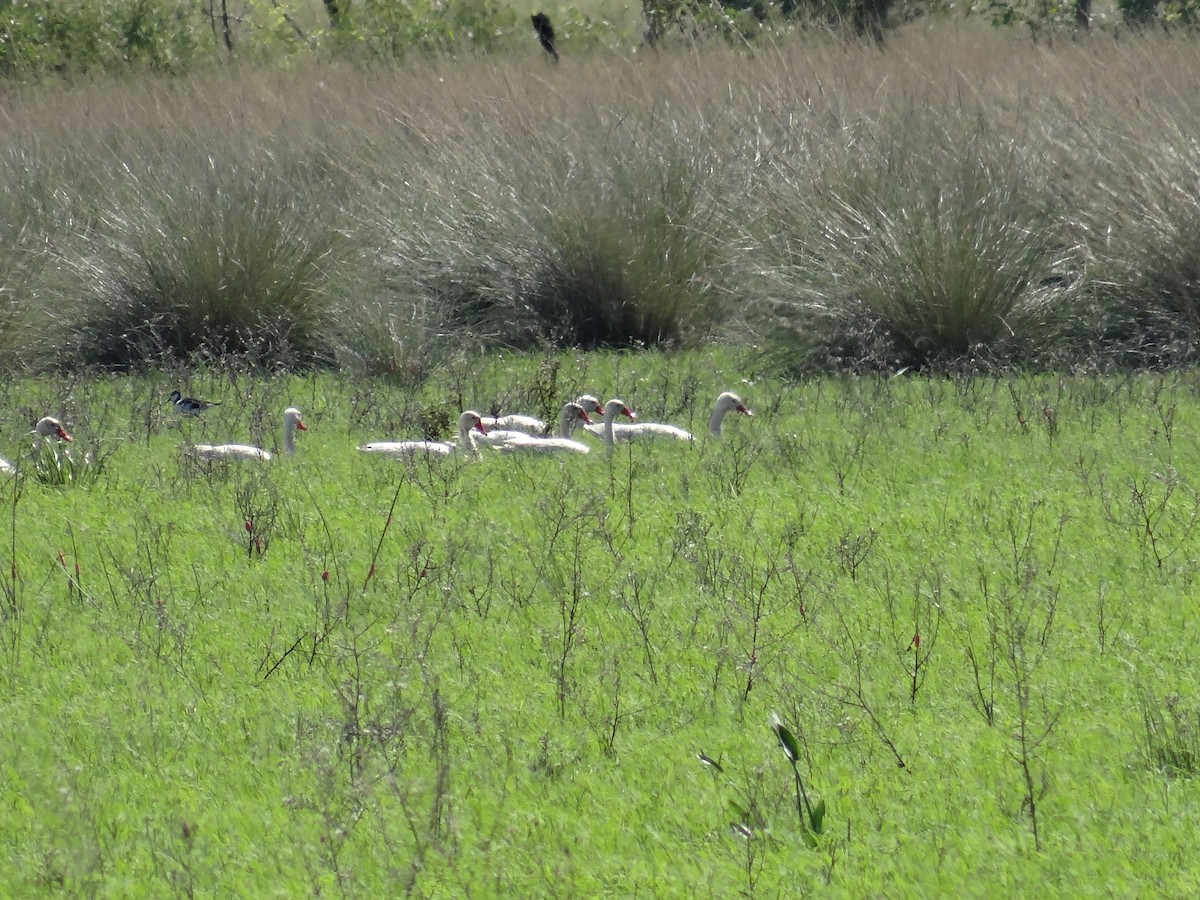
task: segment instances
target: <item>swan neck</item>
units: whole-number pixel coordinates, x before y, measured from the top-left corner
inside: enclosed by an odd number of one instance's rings
[[[719,403],[714,409],[710,417],[708,425],[708,429],[712,435],[720,437],[722,432],[722,423],[727,411],[728,410]]]
[[[290,417],[285,419],[284,428],[284,450],[287,455],[295,455],[295,436],[296,426],[294,421]]]

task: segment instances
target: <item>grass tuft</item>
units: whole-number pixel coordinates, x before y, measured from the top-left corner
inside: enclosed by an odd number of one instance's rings
[[[823,351],[882,366],[926,366],[973,359],[1028,360],[1053,343],[1070,305],[1071,286],[1049,278],[1063,263],[1056,255],[1054,219],[1029,176],[1030,165],[1008,140],[984,130],[961,129],[938,112],[925,121],[912,110],[903,125],[889,120],[860,137],[854,153],[842,153],[818,174],[811,185],[789,184],[773,198],[791,226],[783,245],[792,268],[785,277],[795,285],[795,298],[782,306],[800,330],[824,335]]]
[[[1178,777],[1191,777],[1200,772],[1200,710],[1184,706],[1180,697],[1173,694],[1160,699],[1143,689],[1139,697],[1144,729],[1144,747],[1148,763],[1156,771]]]
[[[80,323],[73,334],[76,357],[85,364],[127,369],[174,358],[239,358],[261,367],[277,365],[305,366],[330,358],[328,283],[342,256],[343,240],[336,229],[279,178],[251,168],[189,173],[175,160],[158,171],[150,166],[124,184],[127,189],[104,210],[101,228],[84,237],[83,253],[75,260],[81,280],[92,282],[95,292],[84,300]]]

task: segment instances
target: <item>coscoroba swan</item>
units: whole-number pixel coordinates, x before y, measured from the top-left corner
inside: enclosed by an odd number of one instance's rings
[[[73,439],[70,434],[66,432],[58,419],[50,416],[39,419],[30,433],[35,436],[33,449],[35,454],[40,452],[44,439],[49,438],[55,438],[70,443]],[[0,457],[0,474],[15,474],[16,466],[7,460]]]
[[[720,437],[722,433],[722,424],[727,412],[734,411],[752,418],[753,413],[736,394],[729,392],[724,392],[719,395],[709,420],[708,427],[709,433],[715,437]]]
[[[584,454],[588,453],[590,448],[570,438],[576,423],[590,423],[590,419],[582,406],[575,402],[567,402],[560,411],[560,422],[559,437],[538,437],[514,431],[508,431],[504,440],[493,443],[494,448],[507,453],[530,453],[547,454],[569,452]]]
[[[251,445],[235,444],[212,445],[208,444],[195,444],[186,449],[189,454],[205,461],[228,460],[270,460],[273,456],[269,451]],[[297,408],[289,407],[284,411],[283,422],[283,430],[284,452],[288,455],[295,455],[295,431],[308,431],[303,421],[301,412]]]
[[[427,440],[415,440],[392,442],[374,442],[359,446],[358,450],[365,453],[384,455],[396,458],[408,458],[422,456],[447,456],[458,452],[475,453],[475,445],[472,430],[487,434],[481,415],[473,411],[464,411],[460,416],[458,422],[458,443]]]
[[[63,441],[72,442],[72,438],[64,429],[59,420],[53,417],[47,416],[42,418],[36,423],[34,428],[30,433],[35,435],[39,438],[55,437]]]
[[[656,423],[646,423],[614,424],[607,414],[615,401],[610,401],[605,407],[605,421],[603,425],[594,424],[584,427],[593,435],[602,436],[608,446],[620,441],[643,440],[653,438],[669,438],[691,441],[693,437],[690,432],[672,425]],[[625,413],[632,419],[636,419],[636,415],[626,409]],[[617,409],[614,416],[622,411]]]
[[[658,423],[635,423],[628,424],[614,424],[611,432],[613,441],[626,441],[662,438],[691,441],[695,438],[689,431],[673,425]],[[734,410],[748,416],[754,415],[744,404],[738,396],[730,392],[724,392],[718,396],[708,423],[708,430],[711,435],[720,437],[723,420],[729,411]],[[607,429],[603,426],[586,426],[589,432],[609,440]]]

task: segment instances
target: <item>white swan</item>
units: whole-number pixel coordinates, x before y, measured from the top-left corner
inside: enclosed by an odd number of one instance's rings
[[[589,433],[596,434],[598,429],[600,435],[604,438],[606,446],[610,448],[615,445],[615,428],[628,426],[615,426],[614,419],[619,415],[624,415],[631,419],[635,419],[636,415],[620,400],[615,398],[608,401],[603,407],[603,423],[586,425],[584,427]]]
[[[40,452],[45,438],[53,437],[69,443],[73,441],[71,434],[67,433],[57,418],[47,416],[38,420],[30,434],[35,436],[33,448],[35,455]],[[7,460],[0,457],[0,474],[10,475],[16,473],[16,466]]]
[[[723,392],[718,397],[708,423],[708,429],[710,434],[715,437],[720,437],[722,433],[722,424],[727,412],[736,411],[741,414],[750,417],[754,415],[752,411],[746,407],[741,398],[731,392]]]
[[[446,456],[459,452],[475,453],[475,444],[471,429],[487,434],[481,415],[473,411],[464,411],[460,416],[458,422],[459,443],[427,440],[415,440],[392,442],[373,442],[357,447],[360,452],[390,456],[396,458],[409,458],[422,455]]]
[[[272,454],[268,451],[251,445],[233,444],[214,445],[208,444],[194,444],[186,449],[189,454],[205,461],[228,460],[271,460]],[[288,455],[295,455],[295,431],[308,431],[303,421],[301,412],[297,408],[289,407],[284,412],[283,420],[284,452]]]
[[[575,402],[567,402],[560,412],[560,422],[559,437],[538,437],[515,431],[503,432],[505,438],[492,444],[496,449],[506,453],[537,453],[544,454],[570,452],[585,454],[591,451],[587,445],[571,439],[571,435],[577,422],[590,423],[587,413],[581,405]]]
[[[605,406],[605,419],[603,424],[593,424],[584,427],[588,432],[594,435],[603,437],[608,446],[620,441],[629,441],[663,437],[689,441],[693,439],[692,433],[675,426],[657,423],[614,424],[609,414],[610,408],[615,410],[613,417],[623,411],[632,419],[636,419],[636,415],[625,408],[623,402],[620,409],[613,406],[617,401],[610,400]]]
[[[220,403],[188,397],[183,397],[179,390],[173,390],[170,395],[170,400],[176,413],[187,416],[194,416],[210,408],[221,405]]]
[[[30,433],[36,435],[40,438],[55,437],[68,443],[74,440],[64,429],[58,419],[50,416],[42,417],[36,424],[34,428]]]
[[[680,427],[661,423],[632,423],[630,424],[614,424],[610,433],[606,426],[597,425],[585,426],[590,433],[604,437],[607,442],[641,440],[655,438],[667,438],[690,441],[694,440],[692,433]],[[738,396],[730,392],[724,392],[718,396],[708,423],[708,430],[711,435],[720,438],[723,420],[729,411],[734,410],[751,417],[753,412],[747,408]]]

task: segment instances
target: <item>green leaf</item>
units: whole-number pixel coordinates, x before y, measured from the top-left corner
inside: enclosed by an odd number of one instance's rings
[[[800,754],[800,748],[796,738],[787,727],[782,724],[777,718],[772,718],[772,727],[790,761],[794,763],[798,761]]]
[[[826,803],[822,798],[812,809],[810,818],[811,832],[815,834],[821,834],[823,830],[823,821],[826,811]]]

